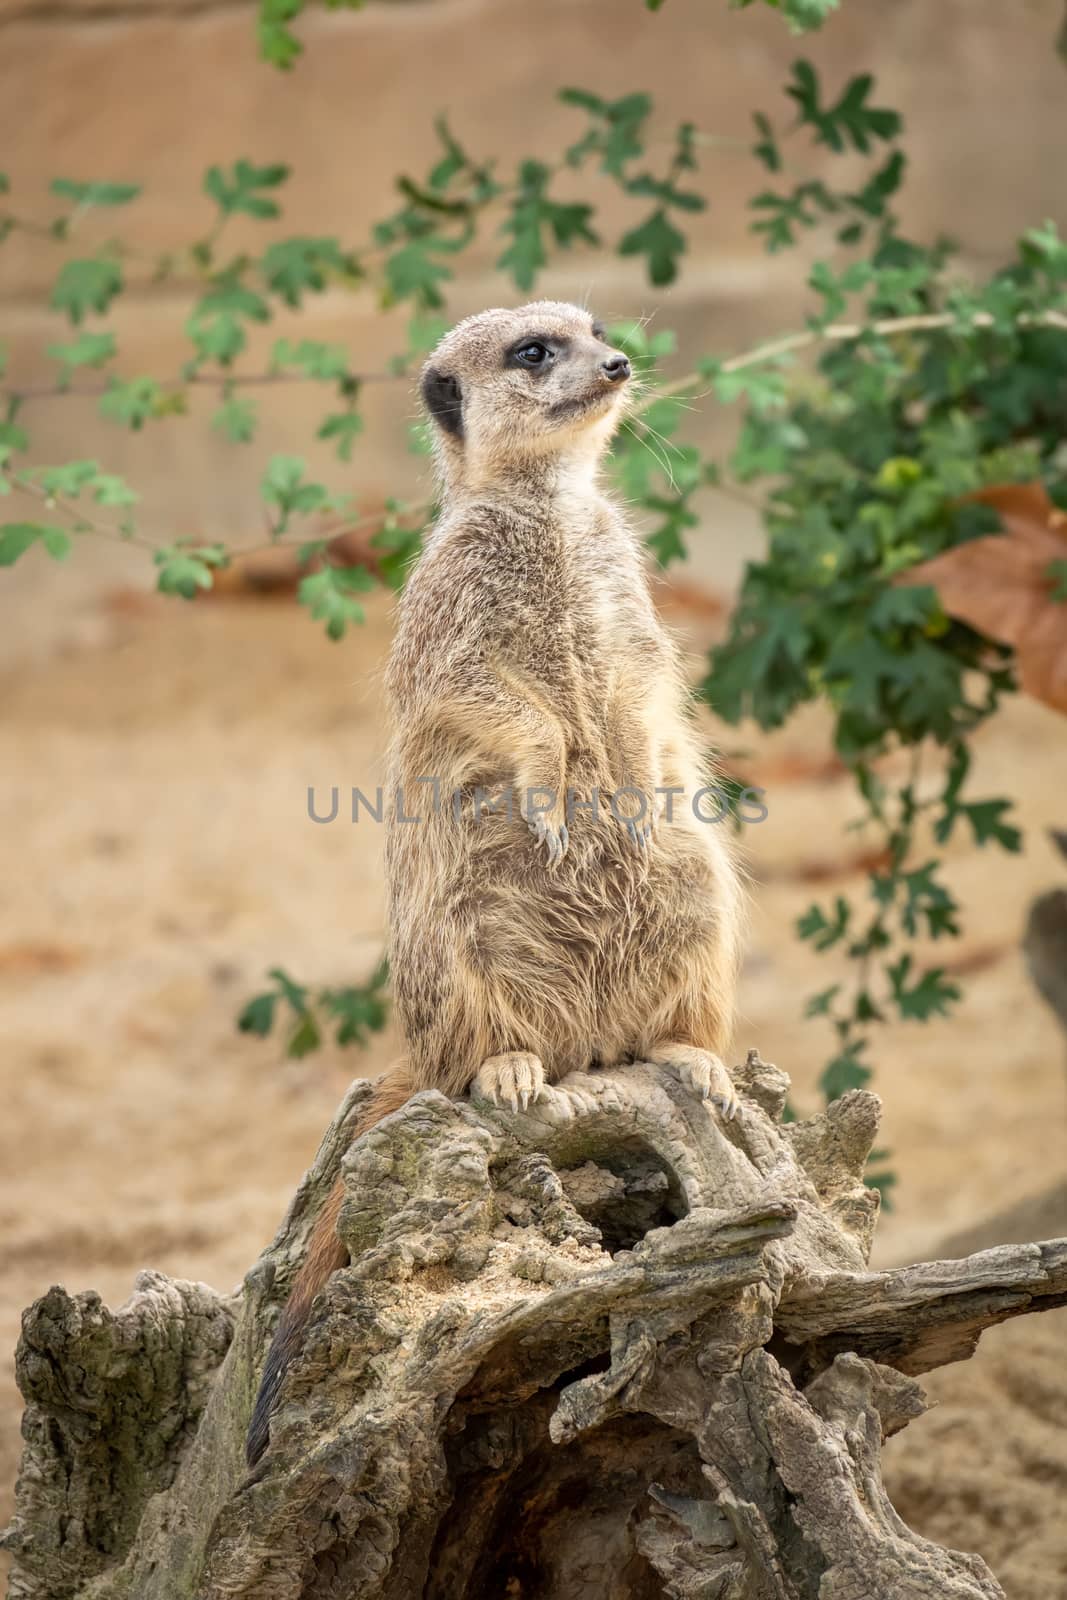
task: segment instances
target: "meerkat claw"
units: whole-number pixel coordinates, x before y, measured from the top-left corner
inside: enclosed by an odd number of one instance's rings
[[[634,849],[641,852],[646,849],[652,838],[653,828],[651,822],[640,827],[636,819],[626,819],[625,825],[627,834]]]
[[[551,826],[541,814],[529,820],[528,826],[537,844],[544,844],[548,863],[551,867],[557,865],[566,854],[569,847],[569,833],[565,822],[557,829]]]
[[[720,1058],[711,1051],[690,1045],[670,1042],[659,1047],[648,1057],[651,1061],[677,1070],[683,1082],[706,1103],[710,1103],[726,1122],[735,1120],[740,1109],[740,1103],[734,1086],[727,1070]]]
[[[527,1110],[531,1102],[539,1099],[546,1091],[543,1067],[539,1057],[527,1052],[510,1052],[485,1059],[475,1077],[475,1086],[480,1094],[498,1106],[506,1103],[512,1111]]]

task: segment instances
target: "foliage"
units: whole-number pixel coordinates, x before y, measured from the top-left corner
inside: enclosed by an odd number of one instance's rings
[[[310,0],[259,0],[258,34],[260,53],[264,60],[283,70],[291,69],[303,50],[303,46],[291,26],[308,6]],[[763,0],[764,4],[781,11],[792,29],[797,32],[804,32],[819,26],[839,4],[841,0]],[[328,10],[360,10],[366,0],[321,0]],[[644,0],[650,11],[659,10],[666,0]],[[736,8],[746,8],[756,0],[728,0]]]
[[[239,1030],[261,1037],[268,1037],[278,1023],[283,1030],[286,1056],[300,1058],[318,1049],[330,1031],[336,1046],[366,1045],[369,1034],[384,1028],[387,1014],[385,992],[389,970],[383,959],[364,985],[320,988],[314,991],[293,979],[281,967],[272,968],[267,975],[272,981],[271,987],[251,998],[239,1016]]]
[[[841,976],[807,1006],[832,1027],[835,1045],[821,1082],[830,1098],[870,1079],[873,1027],[887,1018],[924,1021],[949,1011],[961,992],[944,960],[927,964],[926,947],[958,935],[959,910],[943,882],[939,849],[961,828],[983,847],[1019,850],[1007,797],[973,797],[966,789],[973,733],[1015,686],[1012,651],[947,614],[931,584],[905,584],[908,569],[998,528],[997,510],[974,495],[995,485],[1030,483],[1067,506],[1067,461],[1060,438],[1067,391],[1067,247],[1049,222],[1025,232],[1010,263],[981,280],[966,274],[948,242],[907,238],[893,208],[907,171],[900,115],[882,103],[868,73],[831,88],[801,59],[786,86],[788,118],[755,112],[749,228],[771,253],[807,246],[812,308],[805,325],[744,353],[709,352],[669,378],[673,335],[637,324],[611,330],[640,372],[644,393],[611,460],[617,486],[643,516],[650,551],[663,566],[684,559],[709,495],[759,495],[769,536],[766,557],[749,565],[727,640],[712,654],[701,692],[723,719],[775,729],[812,700],[830,708],[838,754],[854,776],[873,846],[865,896],[812,905],[798,923],[799,936],[834,959]],[[709,150],[734,161],[737,143],[684,123],[664,130],[650,95],[634,91],[611,100],[570,85],[559,96],[575,117],[574,139],[553,159],[542,150],[505,173],[490,154],[471,153],[444,118],[436,123],[438,154],[425,175],[396,178],[396,207],[361,240],[275,234],[291,172],[266,156],[211,166],[202,185],[214,218],[187,249],[153,261],[120,239],[83,243],[87,218],[135,205],[137,185],[57,179],[50,193],[60,209],[43,223],[0,212],[0,240],[22,227],[51,238],[61,253],[51,303],[71,334],[45,346],[56,375],[42,390],[8,386],[0,436],[0,491],[43,500],[48,520],[17,519],[0,526],[0,563],[67,555],[72,540],[93,533],[147,544],[162,591],[192,599],[240,552],[171,532],[152,539],[134,521],[135,491],[95,462],[33,463],[28,418],[44,395],[93,394],[113,425],[140,431],[182,414],[193,385],[210,384],[220,395],[210,426],[240,450],[254,446],[260,406],[246,394],[253,385],[307,383],[324,394],[317,434],[345,465],[360,458],[361,402],[368,381],[404,381],[447,323],[447,297],[463,251],[488,235],[503,279],[526,294],[557,251],[611,251],[638,264],[652,285],[669,285],[684,268],[689,230],[707,205],[698,166]],[[272,544],[294,544],[304,569],[298,599],[336,640],[362,616],[359,598],[377,581],[332,542],[343,531],[367,531],[381,581],[399,584],[432,506],[391,500],[384,512],[362,510],[294,454],[267,461],[260,481]],[[305,338],[276,340],[266,374],[244,362],[250,332],[330,288],[368,295],[407,314],[407,344],[382,373],[359,371],[346,347]],[[167,376],[126,372],[113,330],[99,325],[131,283],[146,277],[195,283],[183,366]],[[249,1003],[241,1027],[266,1034],[283,1006],[294,1054],[315,1047],[327,1016],[347,1041],[360,1039],[381,1014],[378,975],[367,990],[310,992],[275,968],[273,989]],[[742,407],[738,441],[725,461],[680,434],[692,401],[710,392],[717,403]],[[301,47],[292,29],[304,0],[261,0],[258,39],[268,61],[290,67]],[[766,0],[798,28],[822,22],[834,0]],[[611,237],[593,200],[608,185],[622,190],[630,215]],[[232,218],[264,231],[262,247],[226,248]],[[1067,593],[1067,566],[1044,568],[1050,592]],[[836,156],[847,156],[848,181],[833,182]],[[575,174],[586,181],[588,198],[573,199]]]

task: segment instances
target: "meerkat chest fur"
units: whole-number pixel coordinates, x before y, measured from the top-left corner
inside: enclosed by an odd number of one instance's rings
[[[433,743],[450,779],[462,778],[462,769],[483,761],[492,738],[492,722],[471,725],[449,713],[459,703],[478,700],[479,684],[494,688],[502,705],[514,703],[514,723],[504,731],[500,779],[525,726],[532,739],[538,736],[536,711],[557,723],[564,739],[566,776],[584,787],[633,777],[614,742],[622,703],[630,719],[660,719],[679,704],[675,652],[654,611],[635,535],[617,509],[590,484],[565,484],[522,496],[515,490],[460,500],[442,518],[405,596],[390,678],[394,697],[412,735],[410,753]],[[456,747],[447,751],[444,733],[451,726],[460,738]],[[464,736],[474,733],[473,746],[464,749]]]

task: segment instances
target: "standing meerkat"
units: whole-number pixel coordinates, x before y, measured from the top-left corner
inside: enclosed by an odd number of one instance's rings
[[[408,1056],[381,1079],[356,1132],[363,1132],[422,1088],[459,1096],[474,1083],[493,1102],[527,1106],[569,1072],[637,1059],[672,1067],[726,1118],[736,1114],[736,1095],[721,1058],[729,1042],[743,923],[743,893],[726,830],[699,819],[692,802],[708,779],[690,720],[677,650],[655,613],[637,536],[598,484],[598,466],[623,413],[631,366],[586,311],[563,303],[541,302],[469,317],[444,337],[424,370],[421,390],[434,430],[443,511],[404,590],[387,676],[394,721],[389,790],[392,807],[386,850],[393,987]],[[250,1463],[266,1448],[270,1413],[286,1363],[299,1346],[313,1297],[348,1255],[335,1230],[344,1190],[340,1179],[325,1204],[269,1354],[248,1438]]]

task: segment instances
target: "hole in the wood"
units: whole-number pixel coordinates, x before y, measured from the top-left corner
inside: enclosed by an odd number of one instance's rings
[[[504,1402],[490,1411],[454,1409],[447,1452],[450,1501],[430,1557],[423,1600],[625,1600],[665,1600],[663,1581],[637,1547],[635,1527],[653,1513],[647,1490],[653,1481],[671,1493],[707,1500],[708,1490],[692,1438],[643,1415],[618,1417],[564,1445],[552,1443],[547,1428],[561,1388],[605,1364],[599,1358],[522,1401]]]
[[[652,1229],[671,1225],[689,1210],[677,1178],[664,1161],[650,1148],[635,1142],[597,1151],[582,1165],[559,1171],[559,1175],[569,1199],[582,1216],[601,1231],[603,1248],[610,1253],[632,1248]]]

